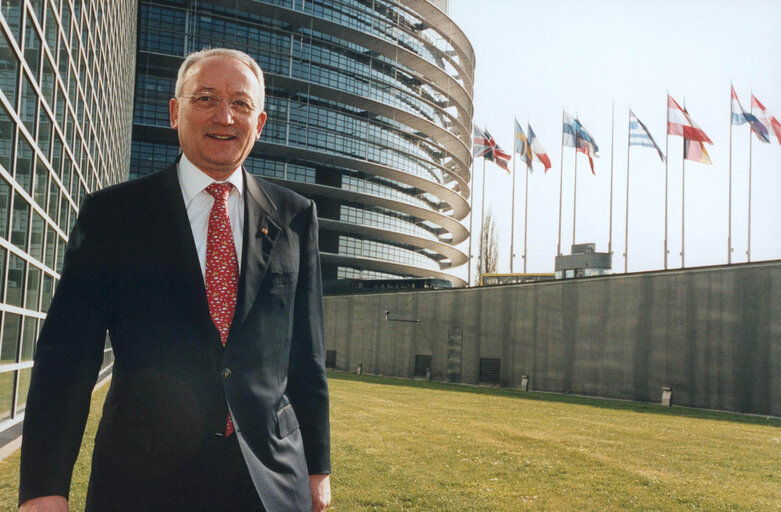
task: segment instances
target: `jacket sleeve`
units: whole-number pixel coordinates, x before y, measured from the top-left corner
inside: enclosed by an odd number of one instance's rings
[[[69,239],[60,280],[38,340],[24,420],[20,480],[20,503],[32,498],[49,495],[68,496],[73,466],[78,454],[89,411],[91,395],[102,361],[108,320],[109,260],[108,222],[95,205],[94,197],[86,196]]]
[[[325,367],[324,346],[322,280],[319,255],[317,213],[313,201],[307,213],[308,219],[307,228],[301,237],[299,274],[294,306],[293,329],[287,393],[296,412],[303,440],[309,474],[331,473],[330,448],[329,400]]]

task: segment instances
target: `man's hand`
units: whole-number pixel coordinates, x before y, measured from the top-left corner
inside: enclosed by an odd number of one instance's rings
[[[28,500],[22,503],[18,512],[69,512],[67,499],[63,496],[45,496]],[[329,500],[330,498],[330,488],[329,490]]]
[[[312,496],[313,508],[313,512],[325,512],[331,503],[331,493],[329,475],[327,474],[309,475],[310,483],[310,488]]]

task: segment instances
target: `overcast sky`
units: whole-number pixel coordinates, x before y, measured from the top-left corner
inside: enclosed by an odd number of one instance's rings
[[[514,116],[525,130],[528,120],[554,164],[546,175],[538,162],[529,178],[528,272],[553,272],[558,234],[562,109],[577,116],[599,145],[595,176],[591,175],[585,155],[578,155],[576,243],[596,242],[598,251],[608,251],[609,234],[611,159],[611,107],[615,100],[615,138],[613,160],[613,273],[624,272],[627,157],[627,113],[630,106],[665,151],[667,91],[685,108],[715,144],[706,146],[714,165],[685,162],[685,263],[687,267],[727,263],[730,126],[730,81],[734,85],[744,109],[750,110],[752,91],[771,113],[781,120],[781,0],[640,0],[450,0],[450,16],[469,37],[476,53],[475,124],[487,128],[505,150],[512,151]],[[630,156],[629,227],[629,272],[663,269],[665,166],[653,149],[632,146]],[[774,136],[772,144],[753,143],[751,261],[781,259],[781,147]],[[733,127],[732,263],[745,262],[748,236],[749,127],[744,125]],[[499,271],[509,272],[512,178],[490,161],[487,165],[486,209],[491,208],[499,219],[500,254]],[[668,268],[681,267],[682,138],[669,136]],[[565,147],[563,162],[562,253],[569,254],[573,236],[573,201],[574,149]],[[523,269],[524,168],[516,157],[515,273]],[[483,159],[475,160],[475,235],[479,232]],[[466,277],[466,265],[458,273]]]

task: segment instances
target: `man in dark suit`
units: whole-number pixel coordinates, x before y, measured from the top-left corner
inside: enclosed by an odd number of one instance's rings
[[[71,236],[58,288],[39,338],[23,431],[20,496],[22,511],[66,511],[71,475],[89,411],[90,395],[102,362],[105,334],[109,333],[115,357],[112,380],[94,447],[87,511],[323,511],[330,505],[330,460],[328,395],[323,356],[322,302],[316,212],[312,201],[246,173],[241,166],[262,131],[265,120],[262,71],[251,57],[232,50],[214,49],[190,54],[179,70],[175,98],[170,101],[171,123],[178,133],[183,155],[163,172],[96,192],[85,199]]]

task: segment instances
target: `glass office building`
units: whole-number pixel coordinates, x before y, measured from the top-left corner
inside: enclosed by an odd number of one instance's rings
[[[167,166],[178,154],[177,134],[169,126],[168,102],[174,93],[176,70],[187,53],[207,47],[233,47],[254,56],[266,72],[268,122],[246,165],[248,170],[314,199],[318,206],[323,273],[326,284],[345,278],[427,277],[451,280],[455,286],[466,284],[450,272],[468,259],[458,245],[470,235],[463,219],[468,215],[474,52],[467,38],[441,9],[447,3],[418,0],[142,0],[139,7],[139,35],[132,151],[130,175],[136,178]]]
[[[127,179],[129,166],[135,56],[137,2],[133,0],[1,0],[0,5],[0,277],[0,442],[15,437],[24,413],[35,342],[53,294],[61,270],[66,242],[83,196],[94,190]],[[111,352],[107,349],[104,366],[111,364]]]

